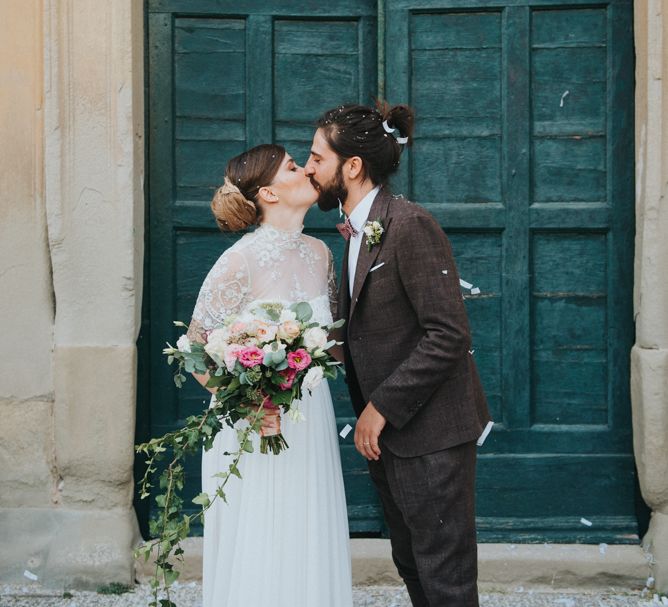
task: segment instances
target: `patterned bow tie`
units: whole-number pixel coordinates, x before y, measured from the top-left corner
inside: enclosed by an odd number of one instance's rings
[[[342,223],[336,224],[337,229],[346,241],[353,237],[357,236],[358,232],[352,225],[348,217],[345,221],[346,222]]]

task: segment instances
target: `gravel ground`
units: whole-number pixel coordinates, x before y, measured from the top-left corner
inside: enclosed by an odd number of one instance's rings
[[[623,593],[616,591],[592,593],[564,592],[551,592],[526,590],[521,587],[512,592],[480,593],[480,607],[644,607],[668,605],[668,599],[654,596],[637,592]],[[0,607],[146,607],[149,601],[150,591],[147,585],[139,585],[131,592],[120,595],[104,595],[93,592],[73,592],[65,598],[62,593],[42,589],[37,585],[24,585],[22,586],[0,586]],[[404,588],[395,587],[368,586],[354,588],[354,607],[410,607],[410,602]],[[199,607],[201,603],[201,585],[196,582],[184,584],[177,584],[171,598],[180,607]]]

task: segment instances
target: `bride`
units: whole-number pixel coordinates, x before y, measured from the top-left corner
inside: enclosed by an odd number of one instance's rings
[[[254,452],[243,455],[239,467],[243,480],[233,479],[226,485],[227,503],[217,500],[204,517],[203,607],[352,607],[351,571],[346,506],[333,407],[327,382],[323,382],[299,405],[306,421],[280,420],[281,430],[290,448],[277,455],[259,453],[259,437],[254,435]],[[200,290],[189,330],[189,338],[203,341],[208,331],[260,301],[310,302],[317,323],[332,323],[336,289],[331,250],[321,241],[302,233],[304,216],[318,196],[308,177],[280,145],[259,145],[228,161],[224,185],[215,193],[211,206],[220,230],[235,232],[257,225],[223,253],[211,269]],[[229,453],[238,449],[236,431],[226,426],[216,437],[213,448],[202,454],[202,489],[214,495],[217,483],[213,475],[228,468]],[[268,414],[262,422],[268,429],[277,423]],[[195,376],[202,384],[206,383],[206,376]]]

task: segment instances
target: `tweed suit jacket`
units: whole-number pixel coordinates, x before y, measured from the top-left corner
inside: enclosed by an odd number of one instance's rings
[[[423,208],[381,188],[370,208],[369,220],[381,219],[385,230],[379,243],[368,250],[365,235],[361,244],[351,298],[348,286],[348,245],[345,250],[338,302],[338,315],[347,320],[343,330],[346,374],[354,409],[358,417],[370,400],[388,422],[380,437],[380,445],[400,457],[412,457],[434,452],[477,439],[490,419],[487,404],[471,349],[470,331],[457,273],[449,241],[434,218]]]

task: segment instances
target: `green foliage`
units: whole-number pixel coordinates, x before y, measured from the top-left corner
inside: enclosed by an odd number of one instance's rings
[[[131,592],[134,590],[131,586],[121,583],[113,582],[108,584],[101,586],[97,588],[97,593],[104,595],[119,595]],[[63,598],[67,598],[72,598],[72,593],[67,592],[63,594]],[[65,594],[70,595],[67,597],[65,595]]]
[[[198,519],[203,521],[204,514],[218,498],[225,500],[224,488],[231,477],[241,478],[238,466],[242,454],[253,451],[250,433],[259,432],[263,410],[261,403],[256,411],[239,408],[251,416],[249,425],[238,433],[239,449],[231,454],[232,460],[227,471],[216,474],[221,480],[213,496],[202,492],[192,501],[202,508],[197,514],[190,516],[182,514],[183,500],[180,495],[184,485],[184,473],[183,462],[186,456],[197,452],[201,449],[209,450],[213,445],[214,438],[223,426],[218,416],[231,414],[227,403],[218,401],[215,406],[207,409],[200,415],[188,417],[184,426],[180,429],[137,446],[136,450],[146,456],[147,467],[146,472],[140,483],[140,498],[147,499],[153,486],[151,480],[158,471],[158,462],[170,460],[158,478],[159,493],[154,497],[160,514],[148,524],[152,538],[135,550],[135,558],[154,559],[155,571],[151,583],[153,594],[152,607],[176,607],[169,597],[169,589],[179,575],[174,561],[181,561],[183,552],[180,544],[189,534],[191,524]],[[223,392],[237,392],[241,387],[238,381],[233,380]],[[162,587],[168,597],[159,601],[158,594]],[[241,414],[237,409],[235,417],[239,418]]]
[[[304,302],[293,304],[290,308],[296,315],[298,321],[304,323],[308,323],[312,316],[312,308],[308,303]]]

